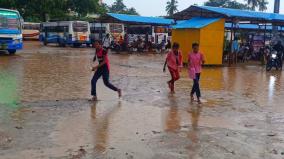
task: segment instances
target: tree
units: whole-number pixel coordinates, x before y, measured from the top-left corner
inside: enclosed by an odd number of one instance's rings
[[[178,11],[177,6],[178,8],[178,4],[177,0],[171,0],[167,2],[166,10],[168,15],[171,17],[172,17],[174,13]]]
[[[204,3],[205,6],[222,7],[227,8],[240,9],[244,10],[245,9],[249,9],[249,8],[246,4],[240,3],[235,0],[210,0]]]
[[[210,0],[204,3],[205,6],[222,7],[225,7],[225,4],[230,0]]]
[[[120,13],[124,11],[126,11],[127,8],[123,2],[123,0],[116,0],[116,2],[115,2],[109,7],[109,11],[113,13]]]
[[[78,15],[77,19],[82,19],[89,13],[98,13],[98,14],[107,12],[105,6],[100,6],[98,2],[98,0],[0,0],[0,6],[4,8],[16,9],[19,11],[26,21],[45,21],[49,19],[53,19],[62,20],[70,19],[71,16],[70,13],[75,13],[75,15]]]
[[[125,4],[124,5],[123,0],[116,0],[109,8],[108,6],[108,11],[114,13],[126,14],[135,15],[139,15],[139,14],[136,10],[135,8],[131,7],[132,8],[127,8]]]
[[[99,4],[98,1],[99,0],[68,0],[68,4],[67,5],[71,11],[72,11],[78,14],[79,17],[84,17],[89,13],[98,13],[100,10],[101,9]]]
[[[257,6],[258,8],[259,4],[259,0],[246,0],[248,5],[249,5],[252,10],[255,10]]]
[[[259,0],[259,11],[263,11],[267,10],[267,8],[268,2],[265,0]]]

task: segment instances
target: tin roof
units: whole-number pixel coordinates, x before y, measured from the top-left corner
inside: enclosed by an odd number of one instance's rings
[[[134,15],[121,14],[111,13],[107,13],[107,15],[111,16],[111,17],[123,22],[134,23],[152,24],[153,24],[170,25],[174,23],[174,21],[173,19],[169,19],[157,17],[149,17]]]
[[[206,18],[200,17],[196,17],[189,20],[186,20],[178,21],[176,25],[172,26],[172,28],[177,29],[187,29],[185,28],[197,29],[202,28],[206,26],[219,20],[221,19],[219,18]]]

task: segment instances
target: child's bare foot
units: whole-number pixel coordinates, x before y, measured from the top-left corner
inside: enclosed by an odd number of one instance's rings
[[[171,89],[171,82],[169,81],[167,82],[169,89]]]
[[[98,101],[98,100],[96,96],[94,96],[89,100],[92,101]]]
[[[194,100],[194,97],[191,93],[190,98],[191,96],[191,102],[195,101]]]
[[[198,98],[197,102],[198,104],[202,104],[201,100]]]
[[[118,97],[121,98],[122,94],[122,93],[121,89],[118,89],[117,93],[118,91]]]

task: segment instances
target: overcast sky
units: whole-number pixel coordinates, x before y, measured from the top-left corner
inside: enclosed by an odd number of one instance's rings
[[[169,0],[124,0],[124,2],[127,6],[128,7],[132,7],[136,8],[136,9],[140,15],[145,16],[157,16],[166,15],[165,9],[166,3]],[[207,0],[176,0],[179,2],[178,7],[179,11],[180,11],[187,8],[191,5],[196,4],[201,5]],[[273,12],[274,0],[268,0],[269,2],[268,11],[266,12]],[[284,0],[280,0],[281,2],[280,7],[281,5],[281,13],[284,14]],[[112,4],[115,0],[103,0],[103,2],[108,4]],[[238,0],[236,1],[243,2],[244,2],[244,0]]]

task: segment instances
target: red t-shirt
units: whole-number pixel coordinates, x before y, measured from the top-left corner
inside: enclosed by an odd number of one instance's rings
[[[166,59],[168,67],[169,67],[174,70],[178,70],[179,67],[182,67],[183,63],[182,60],[182,56],[180,51],[179,50],[177,56],[173,51],[169,51],[168,55],[167,53],[167,57]]]
[[[107,52],[105,49],[101,48],[102,49],[97,49],[96,51],[96,55],[98,59],[98,62],[100,63],[104,61],[105,61],[109,71],[110,69],[110,65],[108,57]]]

